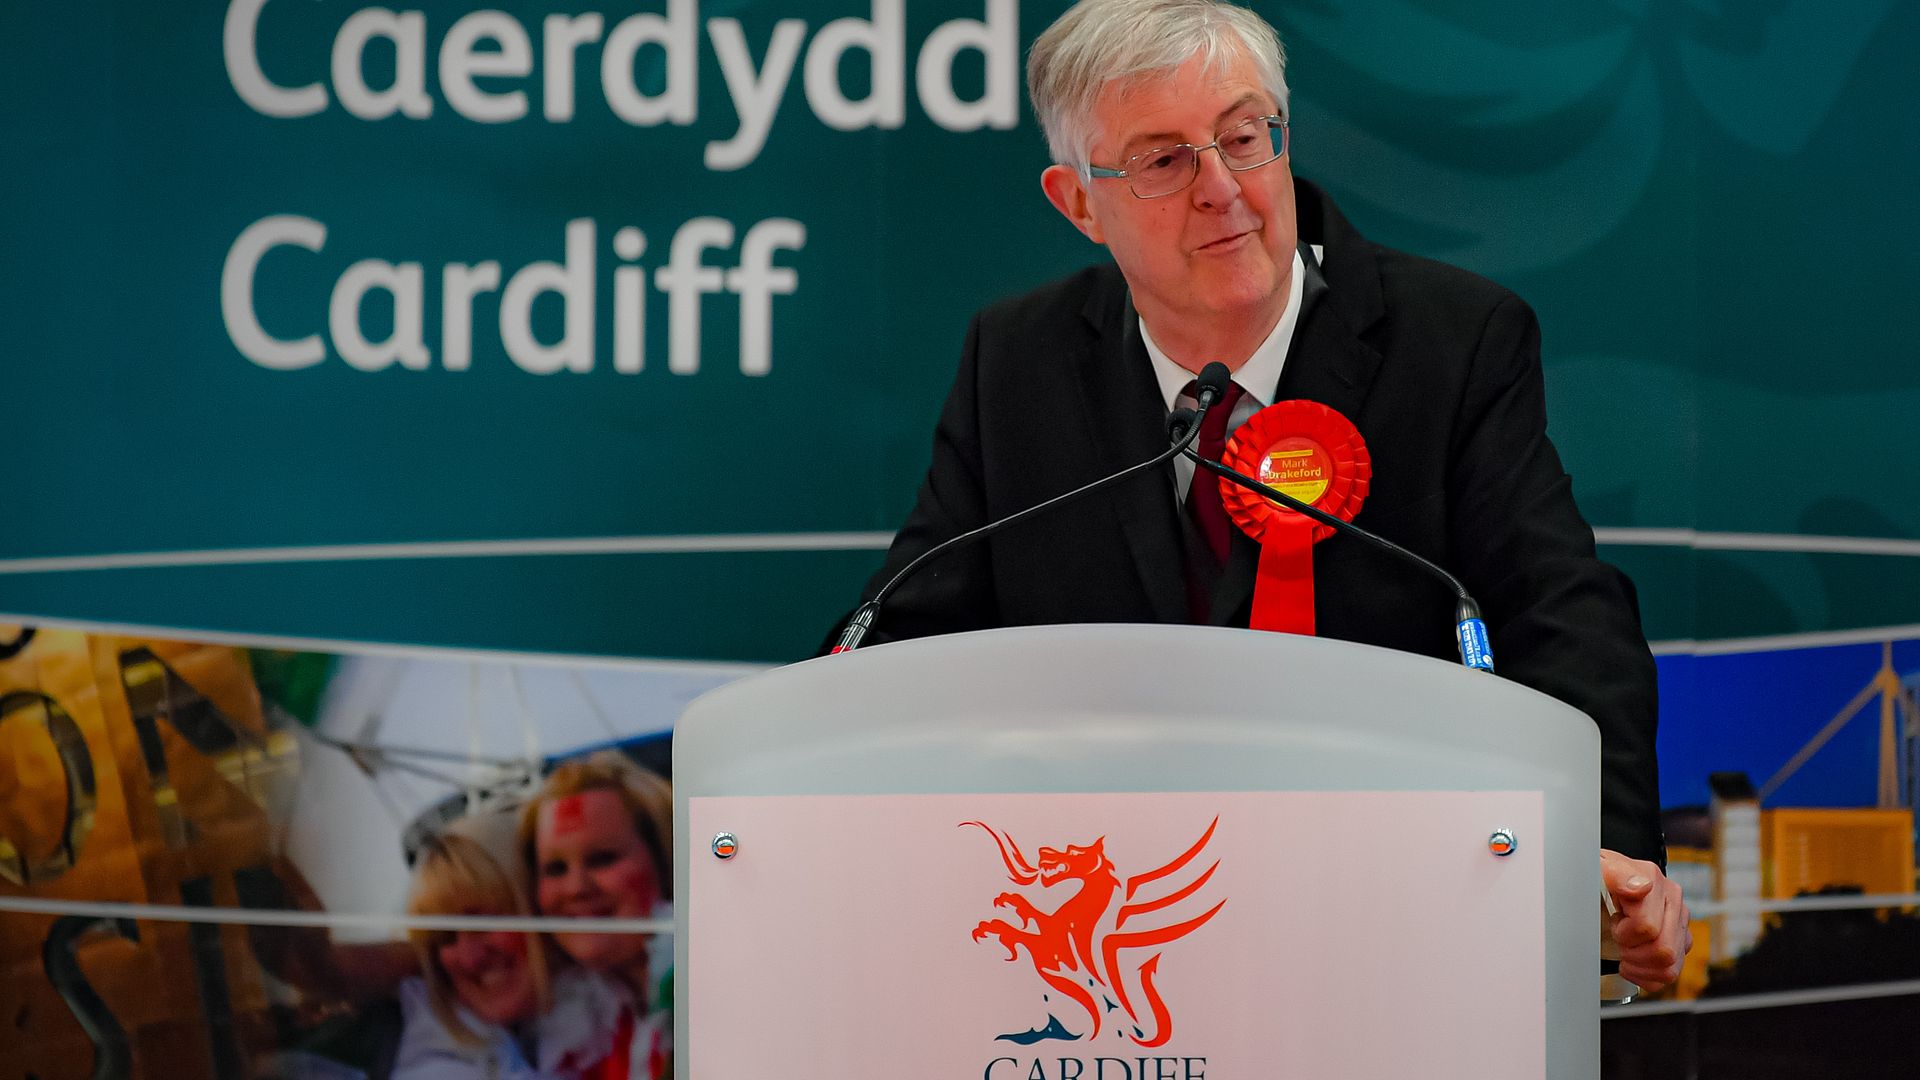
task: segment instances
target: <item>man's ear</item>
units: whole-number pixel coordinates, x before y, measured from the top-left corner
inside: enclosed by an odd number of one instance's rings
[[[1043,171],[1041,181],[1043,189],[1052,205],[1080,231],[1095,243],[1104,243],[1104,235],[1090,202],[1086,185],[1077,169],[1065,165],[1053,164]]]

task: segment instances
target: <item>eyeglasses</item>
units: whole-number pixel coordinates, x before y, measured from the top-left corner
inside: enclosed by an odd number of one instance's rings
[[[1247,171],[1270,163],[1286,153],[1288,142],[1288,121],[1280,116],[1263,116],[1242,122],[1218,133],[1214,142],[1201,146],[1180,144],[1148,150],[1127,159],[1122,170],[1088,164],[1086,172],[1089,178],[1125,179],[1136,198],[1149,199],[1174,194],[1188,187],[1198,175],[1200,152],[1217,148],[1226,167],[1234,171]]]

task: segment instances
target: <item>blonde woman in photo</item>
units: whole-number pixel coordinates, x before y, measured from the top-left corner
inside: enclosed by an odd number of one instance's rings
[[[534,935],[524,932],[416,930],[410,936],[421,962],[422,976],[404,981],[399,994],[405,1023],[393,1070],[395,1080],[464,1080],[475,1077],[521,1080],[543,1076],[534,1066],[533,1037],[534,1022],[548,1009],[549,995],[544,951]],[[457,834],[430,838],[419,851],[408,909],[414,915],[526,915],[528,907],[516,882],[476,841]]]
[[[518,837],[536,908],[544,917],[645,918],[666,915],[671,897],[671,789],[665,781],[616,752],[605,751],[557,766],[522,812]],[[649,1079],[671,1076],[671,978],[657,975],[650,951],[651,937],[645,934],[554,931],[552,942],[576,968],[596,978],[605,994],[581,994],[582,1000],[604,1001],[599,1026],[611,1032],[604,1059],[593,1056],[598,1046],[565,1064],[594,1074]]]

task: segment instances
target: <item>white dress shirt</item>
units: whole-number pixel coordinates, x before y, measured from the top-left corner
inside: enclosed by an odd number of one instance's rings
[[[1299,317],[1303,293],[1304,264],[1297,250],[1293,259],[1287,303],[1281,317],[1267,337],[1233,374],[1233,381],[1242,387],[1243,392],[1230,417],[1228,431],[1233,432],[1256,412],[1270,403],[1266,398],[1276,389],[1288,355]],[[1169,358],[1154,340],[1145,322],[1140,319],[1140,332],[1169,412],[1177,407],[1196,408],[1197,399],[1185,390],[1197,375]],[[1197,467],[1183,455],[1174,460],[1176,497],[1183,501]]]

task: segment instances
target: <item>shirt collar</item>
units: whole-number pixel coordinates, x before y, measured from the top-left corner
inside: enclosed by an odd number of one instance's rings
[[[1293,257],[1287,302],[1281,317],[1267,337],[1239,369],[1234,372],[1232,380],[1263,407],[1277,389],[1301,311],[1305,272],[1303,261],[1297,249]],[[1142,318],[1139,329],[1167,407],[1170,412],[1188,383],[1195,379],[1195,374],[1172,361],[1155,342]]]

